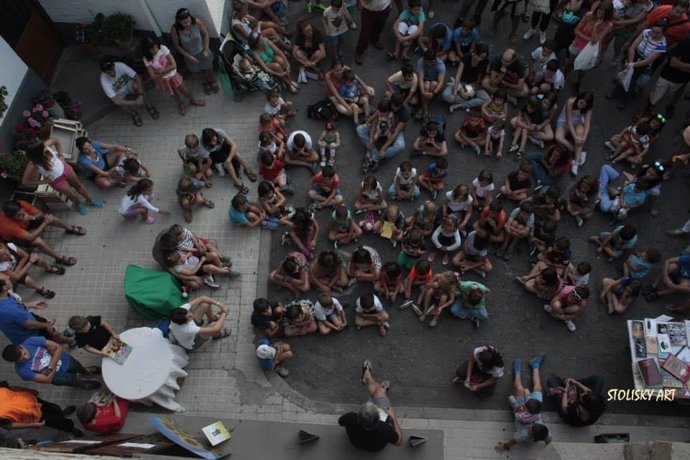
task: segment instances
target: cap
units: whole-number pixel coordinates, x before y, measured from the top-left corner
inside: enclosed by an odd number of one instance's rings
[[[257,347],[256,353],[258,358],[261,359],[272,359],[274,358],[276,354],[276,349],[268,345],[262,344]]]

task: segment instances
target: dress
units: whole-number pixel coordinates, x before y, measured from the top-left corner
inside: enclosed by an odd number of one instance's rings
[[[176,69],[173,69],[161,77],[156,79],[156,87],[165,91],[170,95],[174,97],[174,88],[181,86],[183,83],[183,79]],[[164,45],[160,45],[159,49],[151,60],[144,58],[143,60],[145,65],[159,71],[168,65],[168,56],[171,56],[170,50]]]
[[[212,68],[213,55],[209,51],[208,56],[203,56],[203,51],[204,47],[202,34],[198,24],[193,23],[188,32],[181,28],[177,29],[180,45],[183,49],[196,58],[198,62],[193,62],[185,57],[185,64],[188,70],[193,73],[197,73],[202,70],[211,70]]]

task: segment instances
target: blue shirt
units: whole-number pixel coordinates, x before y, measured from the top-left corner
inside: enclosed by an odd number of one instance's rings
[[[647,191],[635,191],[635,183],[630,183],[623,188],[623,195],[624,201],[626,205],[638,206],[643,205],[646,201],[647,195]]]
[[[39,335],[37,330],[27,329],[24,325],[27,321],[35,319],[33,315],[11,295],[7,298],[0,301],[0,329],[11,342],[16,344],[21,343],[29,338]]]
[[[403,22],[409,25],[418,25],[426,20],[425,12],[420,8],[419,15],[413,16],[408,8],[405,8],[400,14],[398,19]]]
[[[105,157],[105,153],[102,148],[100,141],[92,141],[92,146],[98,158],[94,160],[86,155],[80,154],[79,157],[78,162],[81,167],[89,172],[93,177],[94,173],[89,170],[90,166],[94,165],[100,169],[105,171],[108,165],[106,163]]]
[[[446,68],[444,63],[440,58],[436,58],[430,67],[425,64],[424,58],[420,58],[416,65],[416,73],[423,73],[423,81],[436,81],[440,75],[446,75]]]
[[[236,210],[231,204],[229,211],[229,218],[232,223],[243,225],[248,225],[250,222],[247,217],[246,212],[244,211]]]
[[[680,275],[684,278],[690,278],[690,255],[684,254],[686,255],[681,255],[679,258],[679,271]]]
[[[631,264],[634,268],[630,271],[629,276],[632,279],[641,279],[645,277],[651,270],[652,264],[646,260],[634,254],[630,256],[630,260]]]
[[[275,363],[273,358],[267,358],[263,359],[258,357],[258,362],[261,368],[266,371],[271,371],[275,368]],[[272,346],[271,340],[267,338],[262,338],[259,342],[257,346],[261,345],[265,345]]]
[[[471,30],[469,34],[464,37],[461,32],[463,28],[456,28],[453,34],[453,41],[459,45],[463,51],[467,51],[473,42],[479,41],[480,35],[478,30],[476,27]]]
[[[33,381],[36,375],[39,374],[49,366],[52,356],[46,346],[46,339],[42,337],[30,337],[20,345],[29,351],[30,355],[29,360],[22,362],[15,363],[15,369],[18,375],[24,380],[29,381]],[[60,359],[57,363],[54,378],[59,378],[66,374],[71,364],[71,358],[69,354],[63,352]]]
[[[621,245],[621,249],[628,250],[632,249],[636,246],[638,239],[637,233],[634,237],[629,240],[626,241],[620,240]],[[621,231],[623,228],[622,224],[621,226],[616,227],[613,231],[613,235],[614,234],[616,239],[620,239],[619,235]]]

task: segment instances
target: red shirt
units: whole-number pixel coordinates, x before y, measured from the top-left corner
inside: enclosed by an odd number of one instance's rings
[[[507,220],[507,215],[504,210],[501,210],[495,220],[496,220],[497,227],[498,229],[503,228]],[[489,206],[486,206],[480,215],[480,220],[482,220],[488,218],[490,211]]]
[[[664,33],[667,42],[667,46],[669,47],[686,36],[690,31],[690,23],[686,22],[688,18],[686,14],[684,13],[676,17],[668,20],[669,26]],[[663,19],[667,19],[672,7],[671,5],[663,5],[653,9],[647,16],[646,20],[650,27],[657,21]]]
[[[336,173],[333,177],[324,177],[322,172],[320,170],[312,179],[312,184],[319,185],[326,191],[332,191],[333,189],[337,189],[340,183],[339,177]]]
[[[129,401],[118,397],[116,399],[120,412],[120,419],[116,417],[113,405],[109,404],[105,406],[98,406],[96,414],[94,418],[90,424],[86,424],[85,428],[92,431],[105,434],[119,431],[124,426],[130,403]]]
[[[274,181],[280,174],[283,170],[285,163],[279,158],[275,157],[273,163],[271,167],[266,167],[265,165],[261,164],[259,168],[259,173],[265,180],[270,181]]]
[[[0,211],[0,237],[6,241],[13,239],[25,239],[29,232],[28,231],[30,221],[18,220],[7,217],[4,213]],[[38,215],[41,211],[22,199],[18,201],[18,202],[22,208],[26,211],[26,213],[32,216]]]

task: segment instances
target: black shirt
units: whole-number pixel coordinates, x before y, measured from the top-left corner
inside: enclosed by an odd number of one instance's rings
[[[88,345],[98,350],[102,350],[108,343],[111,337],[110,333],[101,326],[101,316],[88,316],[87,319],[91,326],[88,332],[84,333],[75,332],[75,337],[78,347],[81,348]]]
[[[396,126],[397,124],[398,123],[402,123],[406,124],[409,120],[410,116],[410,111],[403,105],[402,105],[397,109],[392,109],[394,115],[396,120]]]
[[[340,426],[345,427],[349,438],[353,445],[358,448],[363,450],[376,452],[381,450],[389,443],[394,444],[398,442],[399,436],[389,424],[379,421],[375,429],[370,431],[362,428],[357,421],[357,414],[354,412],[349,412],[339,418],[338,422]]]
[[[683,84],[690,82],[690,72],[684,72],[676,68],[671,66],[669,61],[661,72],[660,76],[673,83]],[[679,41],[677,45],[669,54],[671,58],[675,57],[685,64],[690,63],[690,36],[687,36],[680,41]]]
[[[520,79],[524,78],[525,71],[525,67],[516,56],[512,63],[507,66],[506,72],[503,77],[504,82],[512,84],[516,84]],[[501,55],[492,60],[490,67],[490,71],[500,72],[503,65]]]
[[[464,66],[460,81],[464,83],[471,84],[478,82],[481,75],[485,74],[488,64],[488,59],[481,60],[474,68],[472,64],[473,60],[471,53],[466,53],[463,57],[462,61]]]
[[[517,178],[519,172],[515,171],[510,173],[507,177],[511,190],[516,191],[514,190],[519,190],[527,188],[530,188],[531,184],[531,180],[529,177],[522,181]]]
[[[299,33],[295,41],[295,45],[300,49],[305,52],[306,55],[310,57],[311,55],[319,49],[319,47],[324,41],[320,31],[314,29],[313,31],[312,42],[310,47],[306,47],[305,40],[306,42],[305,36]]]

